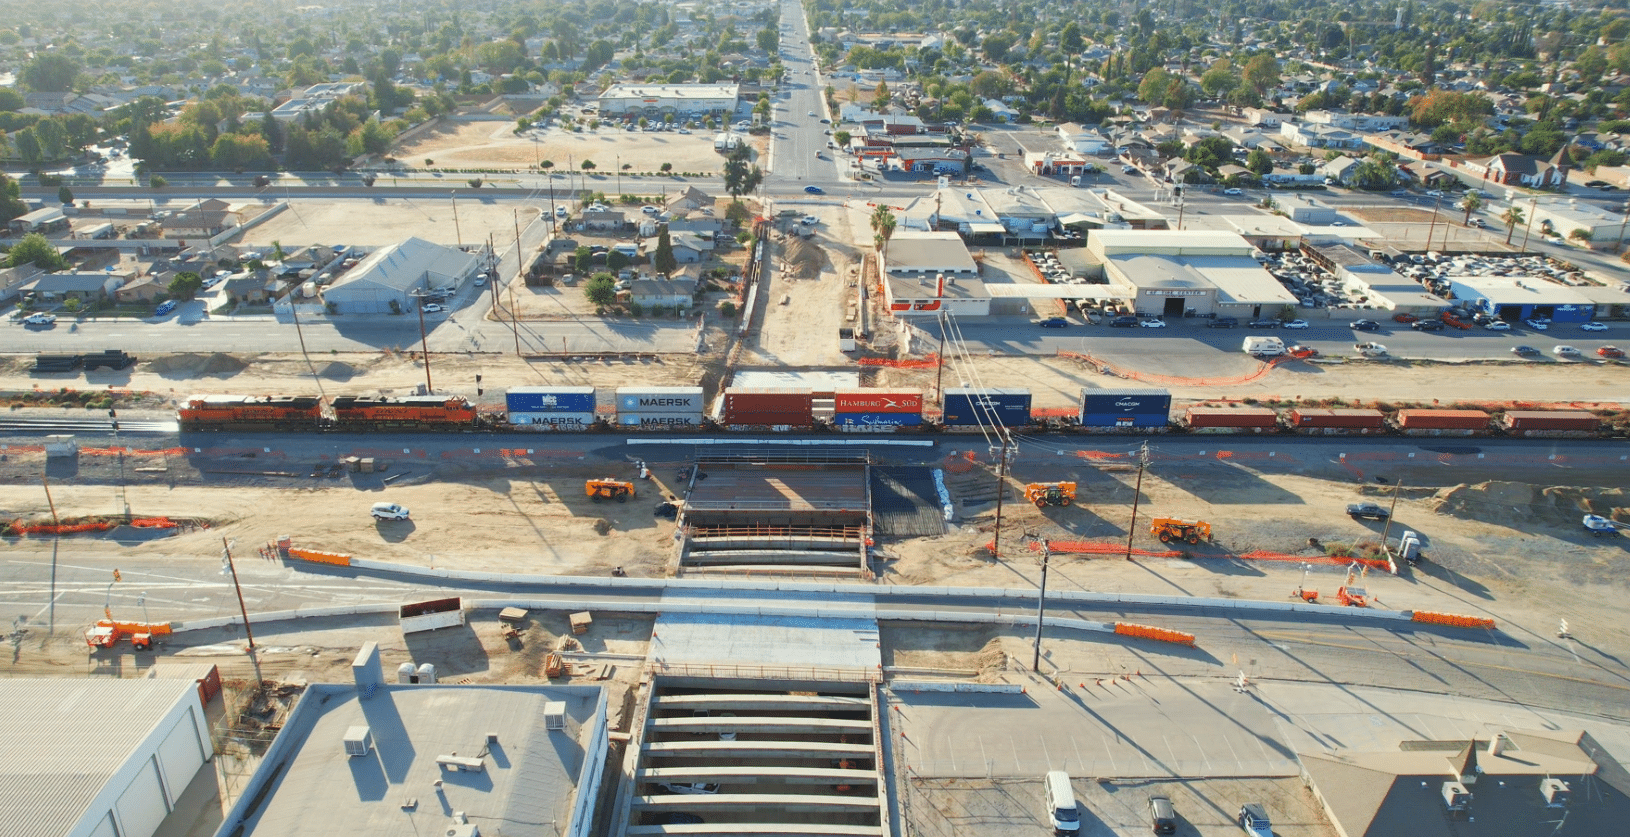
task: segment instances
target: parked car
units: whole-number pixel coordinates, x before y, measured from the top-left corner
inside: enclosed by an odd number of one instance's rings
[[[1223,191],[1224,196],[1242,196],[1245,192],[1239,188],[1228,188]]]
[[[1419,319],[1416,315],[1408,313],[1401,313],[1394,316],[1393,320],[1400,323],[1409,324],[1416,322]]]
[[[1444,197],[1444,192],[1435,189],[1433,190],[1428,190],[1425,194],[1429,197],[1439,198]]]
[[[1501,320],[1493,320],[1483,325],[1483,329],[1491,331],[1508,331],[1512,328],[1508,322]]]
[[[1135,316],[1118,316],[1109,322],[1110,327],[1125,328],[1129,328],[1138,327],[1141,319]]]
[[[717,794],[720,786],[715,783],[659,783],[658,787],[669,793],[698,795],[709,794]]]
[[[1600,356],[1606,358],[1625,358],[1625,352],[1614,346],[1602,346],[1595,351]]]
[[[811,214],[803,215],[799,222],[807,226],[813,226],[818,224],[819,220],[817,216]]]
[[[1350,328],[1355,331],[1371,332],[1378,331],[1380,327],[1380,323],[1376,321],[1367,319],[1361,319],[1350,322]]]
[[[1155,834],[1168,835],[1175,834],[1177,830],[1176,812],[1171,800],[1165,796],[1152,796],[1149,800],[1149,809],[1152,829]]]
[[[1570,345],[1557,345],[1552,348],[1552,353],[1558,357],[1573,358],[1577,358],[1583,356],[1578,348]]]
[[[1242,805],[1237,816],[1237,820],[1241,828],[1251,837],[1274,837],[1271,822],[1264,807],[1258,803],[1247,803]]]
[[[813,185],[804,187],[804,193],[811,194],[817,195],[824,194],[824,190],[817,186]]]
[[[1064,328],[1068,326],[1069,322],[1066,318],[1060,317],[1050,317],[1037,320],[1035,324],[1043,328]]]
[[[437,313],[446,311],[446,307],[438,303],[426,303],[423,307],[423,313]]]
[[[1364,342],[1355,344],[1355,350],[1365,357],[1378,357],[1387,355],[1387,348],[1382,344],[1374,342]]]
[[[409,509],[398,504],[381,502],[372,505],[371,514],[376,520],[409,520]]]
[[[1220,317],[1212,320],[1207,323],[1207,328],[1232,328],[1236,327],[1238,323],[1238,319],[1234,317]]]
[[[166,316],[176,310],[177,306],[177,301],[171,300],[160,304],[155,311],[155,316],[160,317]]]
[[[1283,328],[1297,330],[1310,328],[1310,324],[1306,321],[1301,319],[1296,319],[1283,323],[1281,327]]]
[[[1139,327],[1144,328],[1163,328],[1167,325],[1163,320],[1156,318],[1144,318],[1139,321]]]
[[[1536,317],[1525,320],[1526,325],[1535,330],[1542,331],[1548,330],[1551,321],[1547,318]]]
[[[1440,320],[1419,320],[1411,324],[1412,328],[1419,331],[1442,331],[1445,327],[1445,323]]]
[[[1273,329],[1278,328],[1281,324],[1279,320],[1275,318],[1259,318],[1251,321],[1247,324],[1250,328],[1265,329]]]
[[[1604,323],[1597,321],[1588,321],[1580,325],[1580,330],[1590,332],[1600,332],[1608,330],[1608,326]]]
[[[53,325],[57,319],[56,315],[48,313],[42,312],[31,314],[24,318],[22,322],[26,325]]]
[[[1485,222],[1480,218],[1473,217],[1469,222],[1470,226],[1481,229],[1486,227]]]
[[[1525,345],[1519,345],[1511,348],[1511,352],[1520,357],[1528,357],[1539,356],[1541,353],[1536,348]]]
[[[1378,520],[1387,520],[1390,516],[1390,512],[1385,508],[1373,502],[1351,504],[1347,505],[1347,513],[1350,517]]]

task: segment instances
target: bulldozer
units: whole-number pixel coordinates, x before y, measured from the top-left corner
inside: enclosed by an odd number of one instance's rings
[[[1051,482],[1049,483],[1030,483],[1025,486],[1025,499],[1038,507],[1057,506],[1071,506],[1075,500],[1077,491],[1077,484],[1073,482]]]
[[[635,485],[631,482],[608,477],[587,480],[585,484],[586,496],[596,502],[609,498],[623,503],[635,495]]]
[[[1203,521],[1186,521],[1170,518],[1154,518],[1152,522],[1150,532],[1159,538],[1162,543],[1170,543],[1174,541],[1183,541],[1195,546],[1202,540],[1210,541],[1212,535],[1211,524]]]

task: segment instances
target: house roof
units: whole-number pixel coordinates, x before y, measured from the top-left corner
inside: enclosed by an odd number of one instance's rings
[[[434,279],[463,276],[473,269],[478,257],[460,250],[413,237],[401,243],[380,248],[369,255],[330,286],[326,293],[330,295],[353,287],[366,286],[390,288],[404,293]]]

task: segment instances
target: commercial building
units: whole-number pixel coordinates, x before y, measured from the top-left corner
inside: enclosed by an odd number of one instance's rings
[[[609,116],[631,115],[652,117],[682,114],[696,115],[730,113],[736,109],[740,91],[739,84],[615,84],[598,96],[598,105],[602,114]]]
[[[590,833],[608,749],[607,704],[603,689],[583,686],[468,686],[436,683],[433,669],[403,664],[415,676],[397,678],[412,684],[385,684],[376,642],[365,645],[353,664],[353,684],[309,686],[216,833],[221,837],[313,837],[348,833],[389,837],[506,835],[510,837],[577,837]]]
[[[1611,212],[1596,206],[1570,199],[1566,201],[1535,202],[1531,207],[1532,223],[1536,233],[1547,232],[1576,242],[1575,231],[1582,230],[1592,248],[1615,248],[1622,242],[1626,228],[1627,215],[1621,213]]]
[[[1224,316],[1255,317],[1277,313],[1281,307],[1297,305],[1297,299],[1252,257],[1253,245],[1234,233],[1160,230],[1097,230],[1088,235],[1087,251],[1104,264],[1107,283],[1120,288],[1138,314],[1158,316]]]
[[[1581,323],[1593,318],[1597,304],[1588,296],[1572,288],[1533,277],[1483,276],[1449,276],[1449,282],[1455,297],[1477,310],[1498,318],[1514,322],[1538,316],[1548,317],[1560,323]]]
[[[984,316],[990,313],[991,300],[979,278],[979,267],[958,234],[949,232],[898,231],[892,236],[885,246],[881,261],[884,289],[890,311],[897,317],[914,315],[935,316],[942,310],[962,316]]]
[[[6,722],[0,725],[0,749],[10,754],[5,767],[5,792],[0,803],[0,837],[150,837],[160,828],[213,751],[197,681],[190,679],[7,679],[0,682],[0,696]]]
[[[316,83],[275,108],[271,111],[273,118],[280,122],[288,123],[307,115],[319,113],[333,102],[346,96],[366,90],[366,84],[360,82]]]
[[[1347,288],[1364,298],[1364,303],[1372,307],[1398,313],[1410,313],[1433,318],[1450,306],[1448,302],[1426,291],[1422,285],[1373,260],[1349,245],[1338,243],[1321,243],[1305,245],[1302,252],[1314,262],[1342,281]]]
[[[373,252],[323,291],[323,299],[337,314],[377,314],[410,312],[418,302],[412,295],[435,287],[454,286],[475,273],[479,265],[479,258],[461,250],[413,237],[399,244],[387,246]]]

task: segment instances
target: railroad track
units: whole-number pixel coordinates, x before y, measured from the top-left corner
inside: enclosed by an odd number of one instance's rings
[[[0,417],[0,433],[58,433],[79,432],[112,434],[114,430],[108,418],[66,418]],[[180,430],[176,421],[120,420],[118,429],[120,433],[176,433]]]

